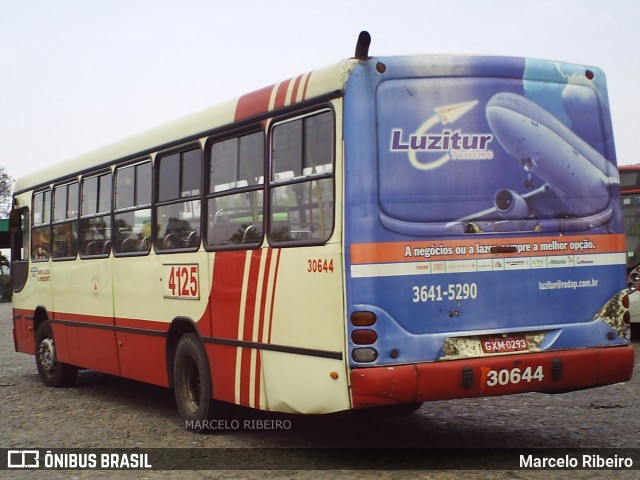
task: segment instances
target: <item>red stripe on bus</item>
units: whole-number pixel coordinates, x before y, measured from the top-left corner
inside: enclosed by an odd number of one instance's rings
[[[237,339],[240,308],[240,301],[243,285],[244,267],[246,255],[245,251],[235,251],[215,254],[210,300],[211,310],[211,326],[212,336],[225,339]],[[236,347],[221,345],[216,345],[209,349],[211,374],[213,385],[213,395],[217,399],[235,403],[235,389]]]
[[[301,76],[296,77],[293,88],[291,98],[291,102],[292,104],[296,103],[297,99],[298,92],[303,76],[304,75],[299,75]]]
[[[271,293],[271,306],[269,314],[269,327],[268,338],[267,343],[271,343],[272,336],[273,314],[275,303],[277,280],[279,270],[280,256],[281,250],[276,250],[275,252],[276,254],[275,269],[273,285]]]
[[[245,306],[244,325],[241,339],[248,342],[254,341],[253,336],[254,324],[257,320],[255,317],[255,308],[257,293],[257,288],[260,270],[260,259],[262,254],[262,250],[254,250],[251,254],[250,266],[248,274],[247,291],[245,301]],[[239,385],[240,383],[240,405],[249,406],[250,394],[251,362],[253,348],[241,348],[241,363]]]
[[[300,100],[305,100],[307,96],[307,89],[309,84],[310,76],[311,78],[311,73],[310,73],[306,76],[305,81],[303,91],[302,99]]]
[[[292,80],[288,80],[279,84],[275,100],[274,108],[280,108],[286,106],[286,100],[288,88]]]
[[[265,314],[268,297],[268,285],[270,273],[272,256],[273,250],[270,248],[266,250],[265,268],[262,289],[261,302],[259,314],[259,322],[257,336],[257,341],[262,343],[264,340]],[[261,362],[262,350],[256,351],[255,378],[254,393],[255,403],[254,407],[258,408],[260,404],[261,376]]]
[[[234,120],[237,121],[261,114],[267,112],[269,109],[269,103],[274,86],[272,85],[242,96],[238,101],[236,108],[235,116]]]

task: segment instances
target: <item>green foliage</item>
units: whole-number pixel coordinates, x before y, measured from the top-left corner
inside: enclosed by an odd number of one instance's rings
[[[7,173],[5,167],[0,166],[0,218],[7,218],[11,210],[12,205],[11,201],[11,197],[13,190],[14,179]]]

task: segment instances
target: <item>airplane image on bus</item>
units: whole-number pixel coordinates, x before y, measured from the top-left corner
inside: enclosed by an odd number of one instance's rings
[[[447,227],[462,223],[469,229],[469,221],[495,218],[496,211],[504,220],[523,220],[532,219],[527,225],[529,229],[543,231],[565,231],[590,229],[603,224],[612,218],[613,211],[608,202],[610,187],[619,185],[619,177],[615,166],[558,120],[535,103],[520,95],[506,92],[497,94],[487,103],[486,110],[487,119],[495,136],[502,146],[523,168],[528,174],[523,186],[531,188],[534,183],[532,177],[534,173],[545,183],[534,190],[522,194],[506,189],[498,191],[494,198],[494,207],[460,219]],[[483,230],[475,221],[470,228],[474,231]],[[527,228],[521,221],[518,228]],[[553,218],[548,219],[550,213]]]

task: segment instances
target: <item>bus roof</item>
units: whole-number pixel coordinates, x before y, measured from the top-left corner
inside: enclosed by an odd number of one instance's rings
[[[134,135],[125,139],[71,159],[34,172],[18,179],[15,186],[16,193],[38,188],[59,180],[73,177],[85,172],[105,167],[117,162],[131,160],[184,143],[197,140],[235,122],[251,122],[271,111],[278,110],[326,95],[342,91],[350,72],[357,63],[358,59],[347,59],[332,65],[306,73],[272,85],[168,123]]]

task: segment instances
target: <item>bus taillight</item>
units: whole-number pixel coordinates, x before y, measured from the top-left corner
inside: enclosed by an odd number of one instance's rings
[[[356,345],[373,345],[378,339],[377,333],[372,328],[361,328],[352,330],[351,337],[352,342]],[[352,312],[350,319],[351,323],[354,327],[372,327],[376,322],[377,318],[373,312],[365,311]],[[362,363],[367,363],[375,361],[378,357],[378,353],[376,349],[369,347],[367,348],[355,348],[352,352],[352,358],[355,362]]]
[[[351,322],[353,326],[360,327],[371,326],[375,324],[376,320],[376,316],[373,312],[365,311],[356,311],[351,314]]]
[[[352,342],[357,345],[370,345],[376,342],[378,337],[377,338],[377,334],[374,330],[368,329],[362,329],[358,330],[354,330],[351,335]]]
[[[352,351],[352,357],[355,362],[362,363],[367,363],[375,361],[377,359],[378,353],[374,348],[357,348]]]

